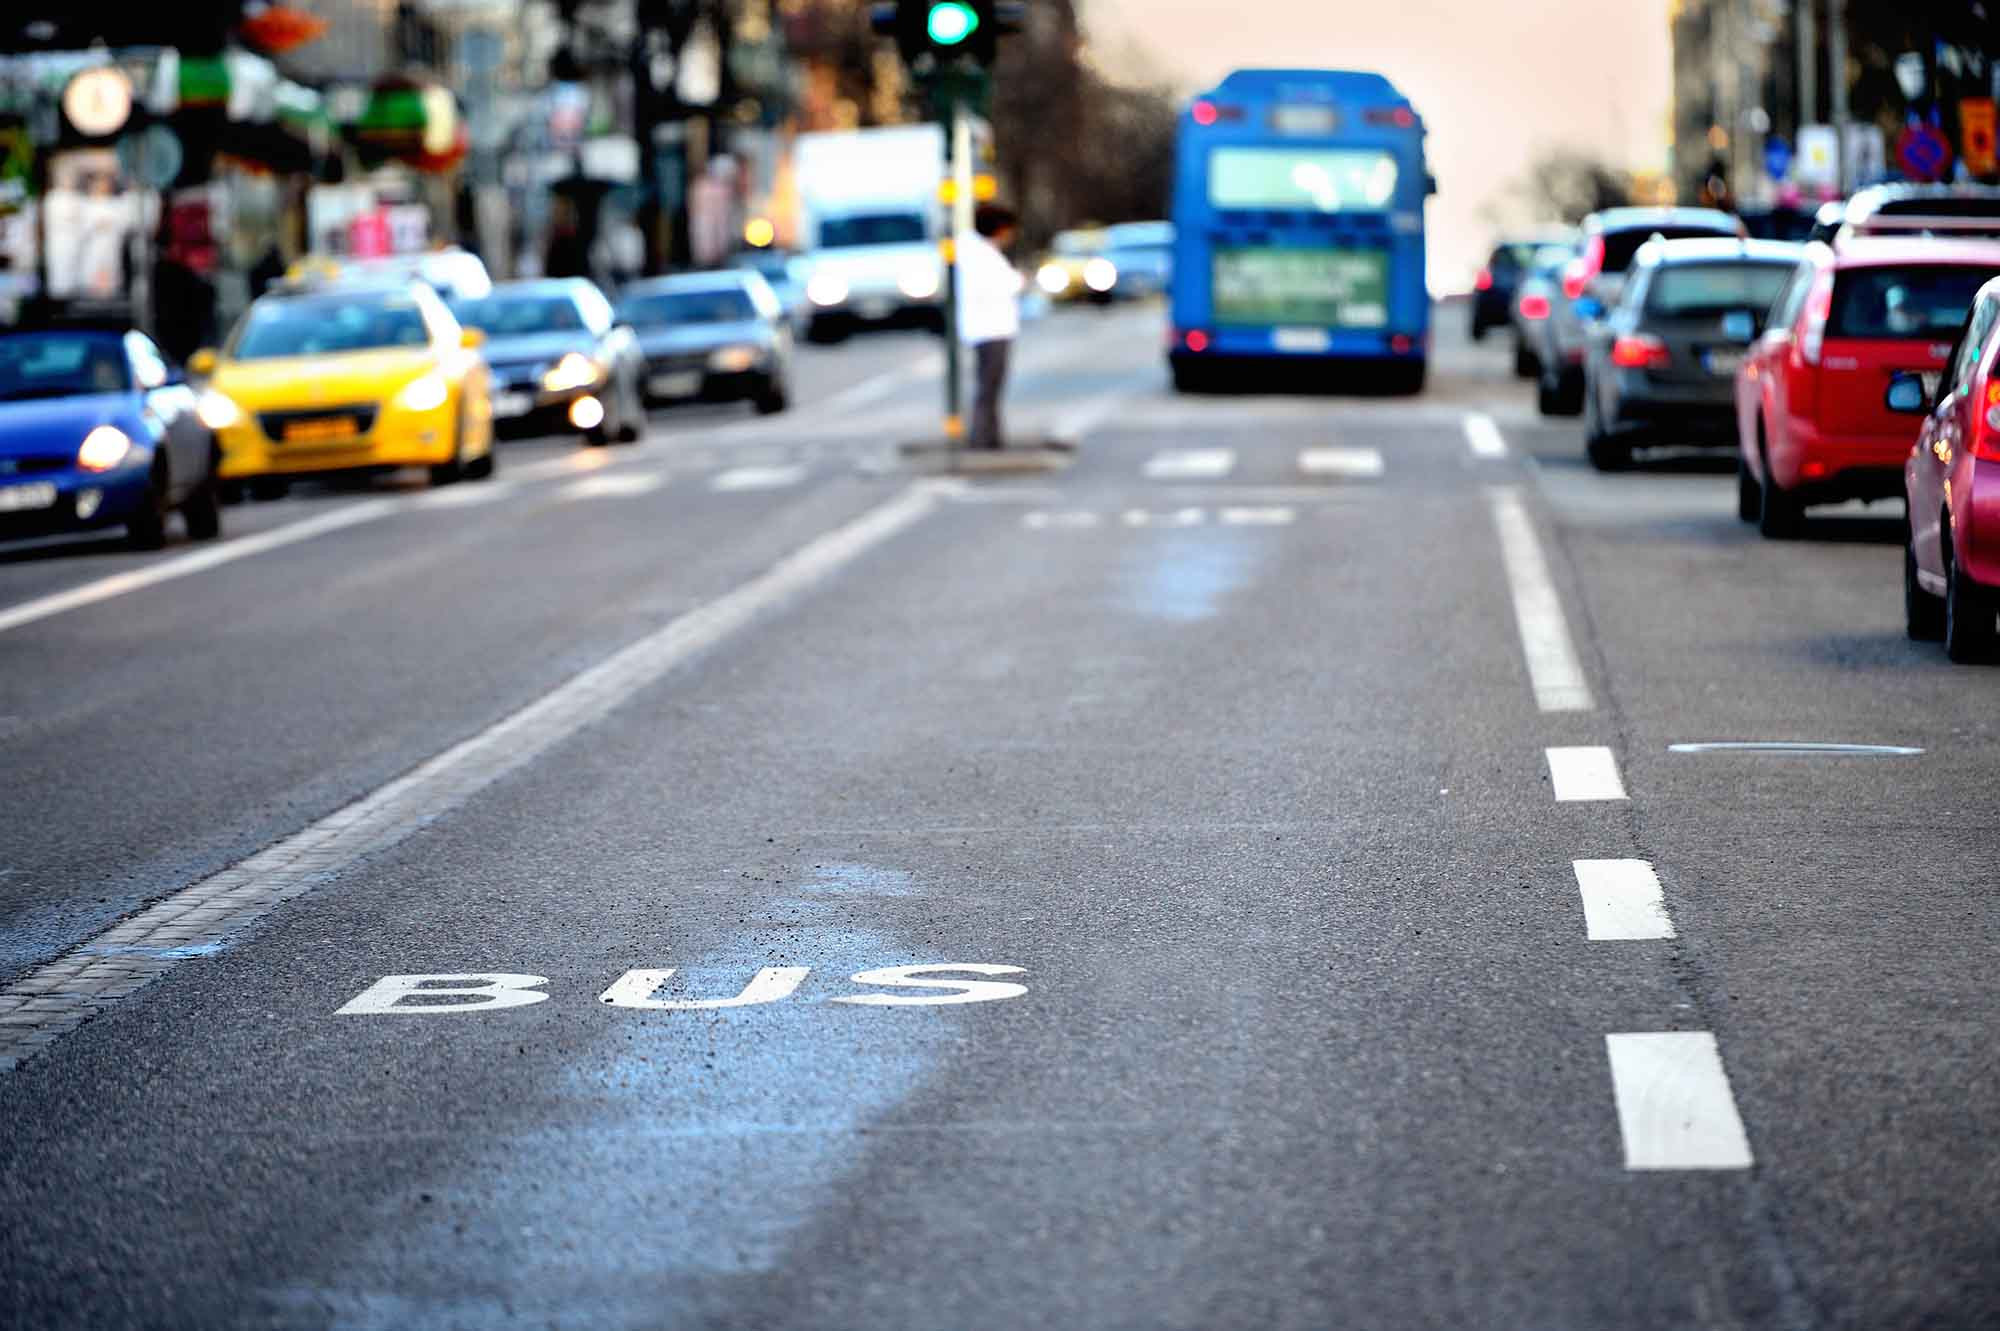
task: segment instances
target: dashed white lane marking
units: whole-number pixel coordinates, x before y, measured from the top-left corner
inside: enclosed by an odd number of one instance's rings
[[[456,485],[415,496],[409,501],[413,506],[426,509],[439,508],[447,509],[473,507],[510,498],[521,488],[512,482],[490,482],[481,484]]]
[[[1637,859],[1580,859],[1572,862],[1585,915],[1587,938],[1594,941],[1632,941],[1676,938],[1674,927],[1665,907],[1662,888],[1652,863]]]
[[[1303,450],[1297,456],[1297,466],[1301,473],[1310,476],[1368,479],[1382,477],[1385,469],[1383,457],[1379,449],[1362,447],[1322,447]]]
[[[1615,758],[1609,748],[1600,746],[1550,747],[1545,752],[1555,797],[1559,802],[1596,801],[1622,801],[1628,798],[1621,779]]]
[[[1177,528],[1199,526],[1207,521],[1206,509],[1190,507],[1169,512],[1157,513],[1136,509],[1125,511],[1121,517],[1127,527],[1164,527]]]
[[[1508,453],[1506,442],[1492,416],[1485,413],[1469,413],[1464,417],[1463,426],[1468,446],[1475,456],[1487,459],[1505,458]]]
[[[0,610],[0,633],[72,610],[168,582],[333,532],[386,517],[400,508],[400,502],[385,498],[353,503],[297,522],[246,537],[236,538],[142,568],[114,575]]]
[[[609,498],[628,498],[642,496],[658,490],[666,484],[666,477],[662,472],[609,473],[585,477],[566,486],[559,492],[559,498],[566,500],[583,500]]]
[[[1538,707],[1547,713],[1589,710],[1594,704],[1541,548],[1518,491],[1510,486],[1488,489],[1488,500],[1499,539],[1522,647]]]
[[[1634,1170],[1732,1170],[1752,1167],[1753,1156],[1712,1032],[1646,1032],[1608,1034],[1605,1038],[1627,1169]]]
[[[1083,530],[1101,526],[1101,515],[1091,510],[1036,510],[1021,515],[1021,526],[1033,530]],[[1291,524],[1296,519],[1296,510],[1286,507],[1224,507],[1215,514],[1219,522],[1227,526],[1279,526]],[[1207,521],[1206,509],[1189,508],[1166,513],[1156,513],[1143,510],[1128,510],[1120,516],[1126,526],[1197,526]]]
[[[1259,507],[1225,507],[1220,510],[1219,518],[1224,525],[1255,526],[1273,526],[1288,525],[1296,519],[1296,509],[1280,506],[1263,506]]]
[[[718,474],[710,483],[710,489],[719,492],[731,492],[765,490],[788,487],[797,483],[807,474],[804,466],[793,464],[789,465],[761,465],[736,467]]]
[[[921,481],[858,518],[817,538],[753,579],[672,621],[386,785],[247,859],[168,897],[0,991],[0,1069],[11,1068],[32,1051],[75,1028],[95,1012],[138,989],[185,957],[212,950],[233,934],[342,869],[358,857],[383,850],[611,712],[678,665],[730,636],[784,600],[803,592],[934,511],[940,499],[937,486]]]
[[[1087,511],[1050,512],[1034,511],[1021,516],[1022,525],[1030,529],[1083,529],[1099,526],[1100,520],[1098,513]]]
[[[1143,474],[1150,479],[1166,480],[1215,479],[1226,476],[1235,468],[1236,451],[1226,448],[1197,449],[1168,450],[1157,453],[1144,464]]]

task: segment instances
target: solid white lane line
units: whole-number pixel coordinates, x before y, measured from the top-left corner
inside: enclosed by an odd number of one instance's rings
[[[1622,801],[1627,799],[1615,758],[1609,748],[1600,746],[1550,747],[1545,752],[1555,797],[1560,802],[1589,801]]]
[[[1488,490],[1489,505],[1498,535],[1522,647],[1538,707],[1545,712],[1589,711],[1594,703],[1533,525],[1516,488],[1496,487]]]
[[[0,1069],[11,1068],[36,1048],[74,1029],[96,1011],[132,993],[187,956],[204,952],[364,856],[384,850],[605,716],[664,675],[924,518],[940,503],[938,487],[922,481],[854,520],[813,540],[763,573],[713,601],[691,610],[405,774],[255,855],[170,896],[0,991]]]
[[[234,538],[176,557],[12,606],[0,611],[0,633],[76,609],[198,573],[335,531],[380,519],[402,507],[398,500],[383,498],[346,505],[315,516],[246,537]]]
[[[764,490],[787,487],[800,481],[806,474],[805,466],[793,465],[743,466],[724,471],[711,480],[710,489],[717,492],[730,492]]]
[[[1156,454],[1145,463],[1143,473],[1147,478],[1163,480],[1214,479],[1228,475],[1235,466],[1236,452],[1227,448],[1196,449],[1166,450]]]
[[[1746,1170],[1755,1162],[1712,1032],[1647,1032],[1608,1034],[1605,1038],[1627,1170]]]
[[[1796,756],[1843,756],[1888,757],[1919,756],[1926,751],[1921,747],[1846,743],[1784,741],[1720,741],[1669,744],[1668,751],[1679,754],[1725,753],[1734,752]]]
[[[1652,863],[1637,859],[1580,859],[1572,862],[1585,915],[1587,938],[1594,941],[1628,941],[1670,939],[1677,935],[1665,907],[1662,888]]]
[[[1475,456],[1488,459],[1497,459],[1506,457],[1508,453],[1507,445],[1493,417],[1485,413],[1468,413],[1463,419],[1463,427],[1469,448]]]
[[[666,475],[656,472],[610,473],[585,477],[566,486],[559,492],[558,498],[564,500],[581,500],[605,498],[625,498],[641,496],[658,490],[666,484]]]
[[[1298,454],[1297,463],[1300,472],[1309,476],[1331,476],[1355,479],[1378,478],[1384,474],[1384,459],[1379,449],[1363,447],[1321,447],[1303,450]]]

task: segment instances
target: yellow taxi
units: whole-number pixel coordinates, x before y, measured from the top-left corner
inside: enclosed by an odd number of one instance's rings
[[[265,498],[282,492],[294,477],[428,466],[433,484],[491,476],[494,466],[490,373],[478,349],[484,339],[477,330],[462,329],[442,300],[427,285],[408,282],[375,286],[286,286],[253,301],[220,350],[199,350],[189,361],[190,372],[206,381],[197,410],[221,443],[220,480],[234,489],[246,483]]]
[[[1107,301],[1116,282],[1116,269],[1103,255],[1107,239],[1107,232],[1100,228],[1085,228],[1060,232],[1053,239],[1050,250],[1036,271],[1036,284],[1053,301],[1070,301],[1088,299]]]

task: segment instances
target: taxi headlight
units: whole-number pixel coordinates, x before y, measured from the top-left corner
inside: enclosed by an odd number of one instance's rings
[[[442,372],[432,371],[412,381],[404,387],[398,395],[397,402],[400,407],[413,412],[429,412],[443,406],[449,397],[449,384]]]
[[[233,399],[218,391],[209,388],[201,394],[197,403],[197,415],[203,425],[213,431],[226,430],[243,420],[243,413]]]
[[[543,377],[543,386],[547,391],[558,392],[587,387],[596,383],[602,375],[598,365],[588,357],[578,352],[571,352],[564,355]]]
[[[708,368],[721,373],[739,373],[749,370],[756,364],[759,354],[758,348],[747,345],[735,345],[721,348],[712,353],[708,360]]]
[[[109,471],[126,460],[132,450],[132,441],[123,431],[111,426],[98,426],[87,434],[78,450],[78,465],[85,470],[95,472]]]
[[[807,296],[812,303],[819,306],[834,306],[843,303],[849,295],[849,284],[835,273],[819,273],[810,278],[807,287]]]
[[[1050,295],[1058,295],[1067,289],[1070,283],[1070,278],[1066,269],[1056,263],[1045,263],[1038,271],[1036,280],[1039,286]]]
[[[1091,259],[1086,265],[1084,271],[1084,279],[1087,286],[1093,291],[1101,294],[1110,291],[1116,284],[1118,277],[1118,271],[1115,265],[1109,260],[1100,257]]]
[[[914,266],[903,271],[898,280],[899,289],[909,298],[915,300],[925,300],[935,296],[939,289],[939,276],[933,266]]]

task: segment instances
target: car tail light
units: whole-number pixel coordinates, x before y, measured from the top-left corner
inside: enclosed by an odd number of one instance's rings
[[[1562,287],[1565,297],[1572,301],[1580,299],[1588,288],[1591,275],[1583,259],[1579,258],[1566,265],[1562,279]]]
[[[1366,123],[1376,126],[1387,126],[1404,129],[1413,128],[1416,122],[1415,112],[1406,107],[1370,109],[1363,114]]]
[[[1613,364],[1621,368],[1634,369],[1666,368],[1671,365],[1671,354],[1662,339],[1648,335],[1625,335],[1617,338],[1612,346],[1611,357]]]
[[[1807,365],[1819,366],[1830,311],[1832,292],[1832,274],[1822,274],[1808,297],[1798,343],[1801,360]]]
[[[1519,304],[1519,313],[1522,318],[1529,321],[1545,321],[1551,314],[1551,305],[1547,297],[1536,292],[1521,297]]]
[[[1476,290],[1483,292],[1491,290],[1494,284],[1493,275],[1489,269],[1482,268],[1476,275],[1474,285]]]
[[[2000,463],[2000,383],[1993,383],[1987,387],[1984,409],[1974,426],[1971,452],[1976,459]]]

